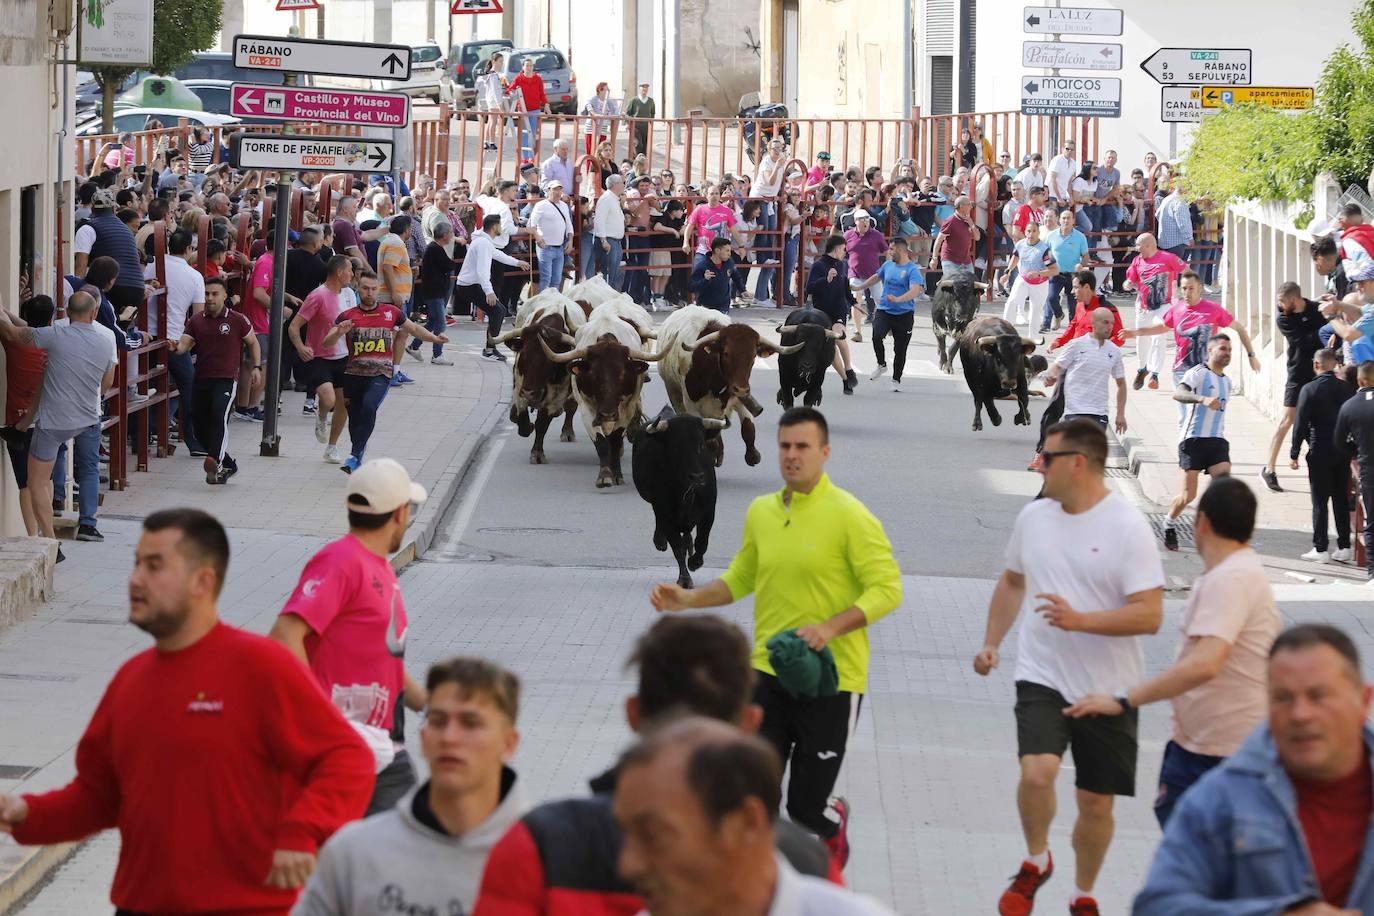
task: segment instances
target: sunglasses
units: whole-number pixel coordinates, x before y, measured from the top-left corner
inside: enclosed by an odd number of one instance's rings
[[[1084,455],[1081,451],[1065,450],[1060,451],[1042,451],[1041,456],[1043,460],[1043,466],[1046,470],[1051,466],[1054,460],[1059,457],[1077,455]]]

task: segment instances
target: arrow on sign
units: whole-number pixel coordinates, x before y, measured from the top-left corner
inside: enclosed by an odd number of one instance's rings
[[[1041,21],[1038,16],[1033,14],[1028,17],[1026,21],[1029,26],[1034,27],[1039,25]]]
[[[239,98],[239,103],[245,108],[251,110],[258,105],[259,101],[251,90],[242,93]]]
[[[404,69],[404,62],[393,52],[383,59],[382,66],[386,67],[393,75],[398,68]]]
[[[386,151],[379,147],[373,147],[369,159],[374,167],[380,167],[388,158]]]
[[[1024,87],[1027,93],[1034,94],[1039,91],[1039,86],[1034,82],[1028,82]]]
[[[1109,47],[1103,47],[1099,54],[1103,57],[1110,59],[1113,55],[1112,49],[1108,46]]]
[[[1215,101],[1219,100],[1220,94],[1220,90],[1208,87],[1203,90],[1203,101]]]

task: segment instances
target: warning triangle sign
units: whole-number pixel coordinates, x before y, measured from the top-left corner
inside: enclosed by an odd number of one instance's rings
[[[453,0],[451,7],[451,14],[468,14],[499,13],[503,10],[500,0]]]
[[[320,9],[318,0],[278,0],[276,7],[277,11],[290,11]]]

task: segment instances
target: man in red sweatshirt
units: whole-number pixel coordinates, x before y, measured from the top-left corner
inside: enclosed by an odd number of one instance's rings
[[[76,750],[76,779],[62,789],[38,795],[0,795],[0,827],[26,846],[73,841],[115,826],[121,833],[121,850],[110,899],[120,911],[144,914],[249,913],[286,915],[314,866],[316,851],[336,829],[362,815],[373,787],[373,754],[323,694],[308,671],[280,644],[219,622],[216,604],[230,559],[227,535],[218,520],[197,509],[168,509],[146,517],[129,582],[130,622],[154,637],[155,645],[124,664],[113,678]]]

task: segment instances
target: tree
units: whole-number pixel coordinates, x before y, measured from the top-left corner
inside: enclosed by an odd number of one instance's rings
[[[170,74],[191,61],[196,53],[212,46],[222,27],[223,0],[154,0],[154,29],[151,70],[155,74]],[[102,131],[112,133],[113,103],[115,91],[136,68],[116,66],[99,66],[90,69],[102,91]],[[91,25],[98,25],[103,19],[103,0],[86,0],[84,14]]]

